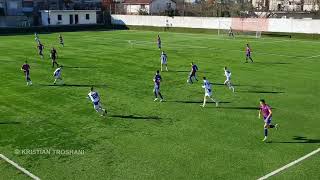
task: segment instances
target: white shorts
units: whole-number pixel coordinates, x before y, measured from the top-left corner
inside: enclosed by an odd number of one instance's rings
[[[212,95],[212,90],[208,91],[206,89],[205,94],[206,97],[211,97]]]
[[[226,80],[227,81],[231,81],[231,77],[227,77]]]
[[[167,61],[162,61],[161,64],[166,65],[167,63]]]
[[[94,108],[96,110],[100,109],[101,107],[101,106],[100,102],[93,102]]]
[[[54,76],[55,79],[62,79],[61,76],[62,75],[58,76]]]

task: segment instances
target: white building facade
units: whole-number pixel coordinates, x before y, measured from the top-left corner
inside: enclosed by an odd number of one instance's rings
[[[95,10],[48,10],[42,10],[44,11],[40,11],[41,15],[41,19],[42,25],[48,26],[49,25],[65,25],[84,24],[97,24],[97,11]]]
[[[176,8],[176,2],[172,0],[125,0],[123,3],[127,14],[139,14],[140,11],[144,12],[147,14],[155,14],[162,13],[169,10],[175,10]]]

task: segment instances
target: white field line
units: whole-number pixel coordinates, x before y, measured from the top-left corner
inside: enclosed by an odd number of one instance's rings
[[[0,153],[0,158],[1,158],[12,165],[13,166],[24,173],[25,174],[32,178],[32,179],[36,180],[40,180],[40,178],[31,173],[22,167],[20,166],[16,163],[12,161],[5,156],[1,154]]]
[[[174,46],[179,47],[186,47],[202,49],[209,49],[225,51],[230,51],[241,52],[245,53],[244,51],[232,49],[225,49],[209,47],[200,46],[188,45],[179,45],[175,44]],[[254,52],[252,53],[258,54],[269,55],[278,56],[294,58],[306,58],[304,57],[294,56],[290,55],[280,54],[268,53],[258,52]],[[126,40],[130,43],[140,45],[151,44],[155,44],[154,42],[148,41],[144,41],[130,40]]]
[[[290,39],[280,39],[268,37],[266,38],[255,38],[253,37],[249,39],[251,42],[264,43],[269,43],[288,42],[292,42],[311,43],[320,43],[320,41],[316,40],[313,41],[309,40]],[[219,36],[214,34],[210,35],[206,34],[201,34],[201,36],[205,36],[207,40],[208,39],[219,40],[225,41],[223,40],[240,41],[249,41],[246,39],[239,39],[227,38],[223,38],[223,36]],[[171,32],[169,32],[169,33],[185,35],[189,38],[192,37],[190,38],[203,39],[200,37],[198,37],[198,34],[190,33]],[[147,31],[134,30],[130,30],[128,31],[139,32],[145,32]],[[238,36],[243,38],[249,36],[242,35]],[[155,31],[151,31],[149,32],[153,32]],[[261,41],[262,40],[264,41]]]
[[[307,57],[309,60],[309,58],[313,58],[320,57],[320,55],[315,55],[313,56]]]
[[[320,148],[317,149],[306,155],[286,165],[268,174],[264,176],[259,178],[258,180],[264,180],[284,170],[302,161],[311,156],[316,154],[316,153],[320,152]]]
[[[129,38],[128,40],[112,38],[103,38],[104,40],[108,40],[108,43],[117,42],[126,42],[132,45],[134,44],[139,45],[156,44],[156,42],[150,41],[131,40]],[[229,51],[240,52],[244,54],[245,52],[241,50],[229,49],[225,49],[209,47],[202,46],[188,45],[184,45],[180,44],[180,45],[175,44],[174,46],[177,47],[185,47],[203,49],[209,49],[221,51]],[[284,57],[293,58],[308,58],[306,59],[317,57],[315,56],[309,57],[295,56],[283,54],[279,54],[271,53],[259,52],[255,51],[252,53],[257,54],[268,55]],[[222,40],[226,40],[224,39],[219,39]],[[173,48],[172,46],[171,49]],[[231,38],[230,40],[232,40]],[[148,47],[150,47],[149,45]]]

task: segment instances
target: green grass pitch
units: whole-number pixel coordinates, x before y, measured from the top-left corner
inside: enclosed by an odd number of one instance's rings
[[[319,42],[315,41],[274,38],[253,39],[246,37],[231,39],[208,34],[194,34],[161,32],[163,47],[168,56],[169,72],[161,73],[163,80],[161,87],[166,102],[153,102],[153,78],[155,71],[160,68],[160,52],[157,48],[156,41],[157,32],[145,31],[103,31],[99,32],[80,32],[64,33],[65,48],[59,47],[58,34],[39,34],[40,39],[45,46],[45,59],[41,60],[38,55],[33,35],[0,36],[0,84],[0,153],[6,156],[42,179],[256,179],[295,160],[319,147],[320,141],[319,101],[320,93],[320,59]],[[319,162],[320,154],[316,154],[303,162],[282,172],[270,179],[319,179]],[[205,76],[214,84],[215,97],[222,102],[217,109],[213,103],[208,103],[206,108],[200,108],[204,94],[201,81],[191,85],[186,82],[192,60],[199,66],[198,78]],[[279,131],[270,130],[269,143],[263,143],[263,122],[258,116],[259,98],[264,98],[273,108],[273,122],[281,124]],[[58,62],[65,66],[62,75],[67,86],[52,86],[53,80],[48,50],[53,46],[57,47],[59,57]],[[87,97],[91,85],[95,86],[109,112],[107,118],[101,118],[94,110]],[[29,178],[0,159],[0,179],[27,179]],[[27,154],[26,150],[48,150],[84,150],[83,154],[64,155],[54,154]],[[228,66],[232,72],[232,78],[237,91],[233,93],[221,84],[225,81],[223,66]],[[31,68],[31,78],[34,85],[27,88],[23,75],[20,69],[27,57]],[[250,43],[255,63],[244,63],[244,49],[246,43]]]

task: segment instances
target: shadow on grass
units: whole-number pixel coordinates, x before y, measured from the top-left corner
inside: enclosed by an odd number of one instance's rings
[[[183,73],[187,73],[191,71],[181,70],[172,70],[174,71],[170,70],[167,72],[174,72]]]
[[[294,141],[271,141],[267,143],[285,143],[283,144],[289,143],[287,144],[294,143],[302,143],[302,144],[304,143],[309,144],[307,143],[314,144],[312,143],[318,144],[320,143],[320,139],[310,139],[306,137],[299,136],[295,136],[291,139]]]
[[[106,85],[99,85],[83,84],[65,84],[61,85],[47,84],[38,84],[41,86],[57,87],[93,87],[91,86],[96,87],[98,87],[103,88],[108,86]]]
[[[95,69],[102,68],[104,67],[100,67],[88,66],[82,66],[84,67],[78,66],[63,66],[64,68],[77,69]]]
[[[135,119],[150,120],[159,120],[162,118],[155,116],[144,116],[128,115],[112,115],[109,117],[113,117],[125,119]]]
[[[278,91],[267,91],[253,90],[239,90],[236,92],[241,93],[250,93],[265,94],[281,94],[286,92]]]
[[[235,109],[238,110],[236,109],[241,110],[259,110],[259,108],[257,107],[223,107],[220,106],[216,108],[223,109]]]
[[[244,87],[259,88],[268,88],[272,87],[273,88],[278,88],[279,90],[279,87],[269,86],[254,85],[238,84],[232,84],[233,86],[238,87]],[[212,85],[219,86],[226,86],[225,84],[221,83],[211,83]],[[241,92],[252,92],[250,91],[238,91]],[[262,91],[258,91],[256,92],[260,92]],[[285,92],[281,92],[279,93],[283,93]]]
[[[21,124],[21,122],[10,121],[6,121],[4,122],[0,122],[0,125],[8,125],[13,124],[11,125],[16,124]]]
[[[291,64],[293,63],[283,62],[256,62],[254,63],[260,64],[264,64],[269,65],[267,64],[274,65],[282,65]]]
[[[181,103],[192,104],[201,104],[204,102],[202,101],[166,101],[169,102]],[[230,103],[232,102],[222,101],[218,103],[221,104],[225,104]],[[215,103],[213,102],[209,100],[208,99],[207,103]]]

